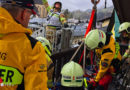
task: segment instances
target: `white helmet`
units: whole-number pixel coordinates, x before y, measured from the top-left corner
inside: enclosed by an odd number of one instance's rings
[[[71,87],[81,87],[83,84],[83,77],[84,73],[82,68],[79,64],[72,61],[69,62],[63,66],[62,70],[61,71],[62,76],[61,83],[62,86]]]
[[[88,34],[85,39],[85,43],[87,47],[87,49],[91,50],[97,48],[102,48],[103,45],[105,45],[106,39],[106,35],[102,30],[94,29],[96,30],[91,30]]]

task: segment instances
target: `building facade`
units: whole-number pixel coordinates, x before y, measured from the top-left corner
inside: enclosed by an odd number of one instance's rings
[[[47,11],[44,5],[43,4],[42,0],[34,0],[36,6],[38,10],[39,17],[41,18],[45,18],[47,15]]]
[[[39,16],[41,18],[45,18],[47,15],[47,11],[44,5],[39,4],[35,4],[38,10]]]

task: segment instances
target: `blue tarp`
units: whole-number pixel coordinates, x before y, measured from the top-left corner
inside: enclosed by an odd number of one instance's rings
[[[119,37],[120,35],[118,31],[119,31],[120,22],[116,12],[115,10],[115,29],[114,27],[115,33],[115,38]]]

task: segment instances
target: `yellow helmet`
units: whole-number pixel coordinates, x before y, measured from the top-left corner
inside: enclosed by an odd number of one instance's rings
[[[66,63],[63,67],[61,71],[62,78],[61,79],[61,84],[62,86],[71,87],[81,87],[83,84],[83,77],[84,73],[82,67],[77,63],[73,61],[69,61],[71,62]]]
[[[47,59],[50,60],[52,60],[50,58],[52,49],[51,46],[50,42],[45,38],[43,37],[36,37],[36,39],[40,41],[42,44],[45,50],[47,55],[46,56]]]
[[[88,34],[85,39],[85,43],[87,47],[87,49],[91,50],[97,48],[101,48],[104,44],[105,46],[106,39],[106,35],[102,30],[94,29],[96,30],[91,30]]]
[[[119,28],[119,33],[123,31],[127,31],[125,32],[130,33],[130,22],[125,22],[121,24]]]

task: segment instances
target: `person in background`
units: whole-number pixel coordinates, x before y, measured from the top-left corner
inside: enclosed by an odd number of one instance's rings
[[[52,77],[54,70],[54,65],[52,59],[50,58],[51,56],[52,50],[50,42],[45,38],[40,36],[35,38],[40,41],[42,44],[44,48],[46,53],[47,63],[47,71],[48,81],[47,86],[48,84],[48,88],[52,88],[53,86]]]
[[[129,64],[130,62],[130,22],[125,22],[121,24],[119,28],[119,32],[121,35],[120,34],[121,40],[121,42],[124,42],[122,43],[128,45],[128,48],[124,54],[122,58],[123,60],[128,59]]]
[[[95,30],[91,30],[88,34],[85,39],[85,44],[88,50],[96,50],[97,55],[100,56],[99,69],[97,74],[95,78],[94,79],[90,79],[90,84],[88,86],[88,90],[93,90],[93,88],[96,88],[96,90],[106,90],[108,89],[108,85],[111,83],[112,79],[112,75],[118,71],[120,69],[121,57],[119,49],[120,49],[119,44],[115,42],[114,38],[108,33],[104,33],[103,31],[96,29]]]
[[[36,14],[34,10],[35,5],[33,0],[3,0],[0,9],[0,90],[48,90],[47,85],[47,69],[46,56],[45,51],[41,43],[35,39],[30,36],[32,33],[32,31],[26,27],[28,27],[29,20],[31,15]]]
[[[68,28],[68,25],[65,17],[63,13],[61,13],[62,5],[62,3],[58,1],[53,4],[55,5],[51,8],[49,5],[47,0],[42,0],[44,5],[45,5],[46,8],[48,13],[47,18],[46,34],[46,38],[49,40],[52,45],[53,49],[55,48],[54,52],[56,49],[56,48],[58,45],[60,41],[61,37],[61,33],[60,30],[57,36],[56,35],[56,31],[61,29],[62,26],[66,28],[67,26]]]
[[[62,3],[58,1],[53,4],[55,5],[51,8],[48,3],[47,0],[42,0],[44,5],[45,5],[46,8],[48,13],[47,18],[47,27],[51,29],[53,29],[60,28],[62,24],[64,27],[65,27],[69,26],[67,24],[67,22],[65,18],[63,13],[61,13],[62,5]]]

